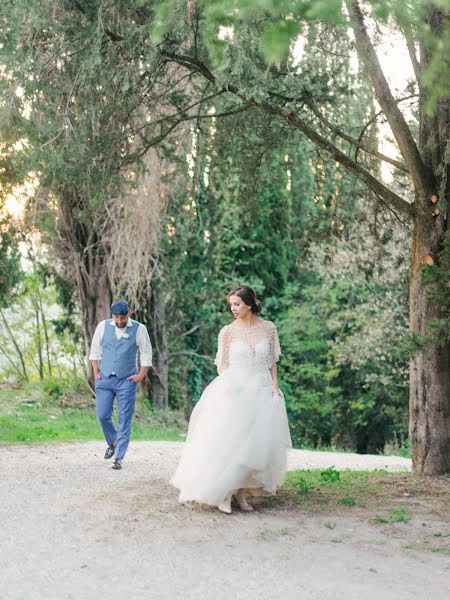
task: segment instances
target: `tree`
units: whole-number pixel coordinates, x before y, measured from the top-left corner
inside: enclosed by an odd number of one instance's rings
[[[113,295],[123,294],[135,305],[139,303],[135,291],[150,272],[159,230],[159,159],[150,151],[143,159],[141,149],[133,147],[133,127],[139,128],[146,117],[135,97],[142,94],[143,68],[135,51],[135,42],[117,52],[113,41],[99,33],[88,3],[64,3],[48,1],[30,11],[26,3],[4,3],[0,10],[3,45],[1,51],[6,75],[1,82],[2,110],[1,128],[7,142],[2,151],[9,157],[8,177],[22,180],[32,173],[39,186],[31,205],[29,218],[39,229],[52,252],[60,275],[75,286],[87,353],[97,322],[109,316]],[[114,6],[107,15],[113,19]]]
[[[447,328],[448,304],[437,304],[430,295],[444,297],[446,261],[442,259],[449,232],[448,209],[449,193],[448,160],[445,153],[449,135],[449,109],[443,69],[448,69],[448,21],[442,0],[435,5],[427,0],[410,1],[401,5],[385,0],[374,0],[363,6],[356,1],[347,0],[344,10],[339,0],[276,1],[255,0],[242,3],[232,0],[170,0],[121,3],[47,0],[34,14],[25,2],[6,2],[2,5],[5,40],[1,53],[8,56],[7,76],[18,77],[25,90],[23,99],[36,105],[35,135],[29,137],[33,148],[52,151],[53,159],[45,162],[45,184],[62,177],[58,193],[69,199],[69,231],[82,231],[77,263],[86,257],[85,249],[101,248],[93,264],[101,263],[109,250],[101,245],[96,233],[102,230],[103,220],[92,238],[93,211],[84,212],[85,205],[97,207],[101,218],[106,190],[119,189],[125,170],[117,167],[136,163],[153,146],[166,144],[180,123],[195,120],[198,126],[211,120],[211,99],[222,99],[217,118],[257,111],[277,119],[281,125],[305,136],[320,154],[330,157],[345,169],[356,193],[365,193],[367,200],[413,224],[414,232],[410,265],[410,320],[412,339],[416,346],[410,369],[410,432],[415,472],[434,475],[450,471],[450,341]],[[375,51],[375,35],[386,25],[404,35],[417,78],[406,95],[396,98],[383,73]],[[392,157],[380,152],[373,138],[373,115],[352,114],[351,97],[366,94],[369,81],[373,100],[378,99],[382,115],[389,122],[400,156]],[[360,72],[349,86],[348,78],[341,79],[340,61],[344,66],[356,47]],[[410,95],[417,95],[419,110],[418,136],[402,108]],[[400,185],[388,185],[380,175],[379,162],[395,167],[395,175],[401,174]],[[289,49],[300,40],[309,46],[308,60],[294,61]],[[348,27],[352,28],[354,41],[348,40],[346,56],[342,57],[342,44]],[[6,98],[13,98],[11,79],[5,78]],[[79,164],[90,166],[85,185]],[[431,277],[421,276],[425,266]]]
[[[425,1],[409,2],[401,6],[387,2],[375,2],[362,6],[358,1],[348,0],[343,11],[339,1],[325,3],[317,1],[294,3],[287,0],[271,4],[257,0],[240,5],[232,0],[228,2],[188,2],[185,8],[186,27],[182,32],[179,23],[180,2],[162,2],[154,34],[163,56],[209,83],[209,90],[238,99],[233,110],[244,110],[251,107],[279,117],[280,121],[301,132],[319,149],[341,165],[370,191],[369,198],[376,198],[384,208],[412,221],[414,230],[410,262],[410,320],[411,334],[417,345],[410,367],[410,435],[414,472],[435,475],[450,472],[450,337],[437,339],[429,325],[448,317],[447,308],[436,304],[430,296],[430,283],[422,277],[424,266],[436,265],[449,234],[448,206],[450,181],[447,154],[450,118],[448,98],[442,70],[448,73],[449,27],[445,6]],[[337,123],[329,121],[325,112],[335,101],[326,85],[311,84],[307,65],[295,70],[289,64],[289,49],[306,25],[319,35],[331,37],[340,33],[340,27],[351,27],[362,74],[370,82],[373,94],[389,124],[402,160],[384,155],[364,139],[365,126],[357,137]],[[419,134],[417,140],[401,108],[401,98],[396,98],[381,68],[370,29],[387,24],[405,37],[416,77],[413,87],[419,98]],[[388,186],[373,167],[358,160],[360,152],[394,166],[406,175],[413,191],[403,194]],[[218,36],[220,27],[233,28],[228,41]]]
[[[17,287],[22,279],[23,275],[21,264],[21,255],[15,229],[7,219],[0,219],[0,309],[8,305],[12,302],[17,291]]]

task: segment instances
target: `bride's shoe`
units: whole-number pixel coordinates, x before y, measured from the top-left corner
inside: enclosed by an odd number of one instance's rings
[[[236,495],[235,493],[235,498],[237,501],[241,510],[245,512],[249,512],[254,510],[252,506],[247,503],[246,497],[244,491],[245,490],[240,490]]]
[[[229,494],[229,496],[222,502],[218,505],[218,509],[222,512],[227,514],[231,514],[232,513],[231,504],[231,494]]]

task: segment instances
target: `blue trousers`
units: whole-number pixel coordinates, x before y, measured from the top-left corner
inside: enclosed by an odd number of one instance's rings
[[[126,378],[119,378],[115,376],[111,376],[107,377],[102,374],[96,381],[95,387],[96,391],[96,414],[101,424],[106,441],[108,445],[116,444],[115,455],[115,459],[122,459],[125,455],[130,439],[132,421],[135,405],[137,386],[135,382]],[[118,415],[118,428],[116,429],[114,422],[112,418],[114,401],[117,397]]]

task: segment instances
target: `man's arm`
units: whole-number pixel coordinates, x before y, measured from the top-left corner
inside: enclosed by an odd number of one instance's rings
[[[99,361],[97,360],[90,360],[93,370],[94,377],[95,379],[99,379],[100,375],[99,365]]]
[[[101,343],[104,331],[105,323],[104,321],[97,325],[92,341],[91,346],[89,358],[92,366],[95,379],[99,379],[100,375],[99,363],[101,359]]]
[[[139,384],[144,378],[147,372],[149,367],[147,366],[141,366],[141,367],[138,373],[127,378],[128,380],[132,380],[137,384]]]

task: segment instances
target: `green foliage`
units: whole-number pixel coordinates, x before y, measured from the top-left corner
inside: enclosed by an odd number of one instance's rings
[[[335,474],[331,477],[323,476],[324,473],[334,472],[332,468],[324,471],[318,470],[304,470],[289,472],[286,477],[284,488],[289,492],[293,492],[295,500],[304,503],[311,503],[316,509],[319,504],[327,510],[333,506],[342,506],[351,507],[357,505],[363,505],[370,499],[379,495],[380,491],[377,482],[380,476],[378,472],[358,471],[352,471],[348,470],[339,472],[339,478]],[[388,475],[395,481],[395,475]]]
[[[309,259],[303,264],[311,269],[297,272],[297,282],[285,288],[285,296],[281,298],[281,309],[279,324],[284,353],[280,364],[294,443],[299,445],[355,447],[361,452],[381,452],[387,440],[394,440],[401,446],[407,434],[406,414],[408,383],[407,356],[402,351],[407,328],[406,283],[407,272],[405,262],[393,273],[388,265],[397,251],[401,251],[403,233],[397,229],[392,245],[385,255],[374,256],[372,240],[366,237],[365,228],[361,224],[348,235],[348,240],[341,240],[339,250],[334,250],[333,262],[329,261],[326,247],[312,246]],[[405,290],[403,303],[393,299],[401,287]],[[351,257],[358,255],[353,265]]]
[[[101,429],[95,414],[95,406],[90,392],[84,379],[53,379],[39,383],[33,382],[17,390],[0,390],[0,442],[31,442],[103,440]],[[138,397],[132,433],[132,438],[142,440],[181,440],[184,436],[184,425],[179,414],[171,413],[161,414],[157,411],[148,411],[142,398]],[[67,395],[73,402],[60,402]]]
[[[21,257],[19,249],[18,240],[15,234],[14,227],[5,220],[0,220],[0,309],[10,304],[13,300],[23,276],[21,264]]]
[[[384,524],[391,523],[406,523],[410,520],[404,508],[396,508],[390,510],[387,518],[380,515],[375,515],[374,520],[375,522]]]
[[[389,520],[390,523],[406,523],[410,520],[404,508],[397,508],[390,511]]]
[[[357,503],[354,497],[344,497],[337,500],[337,504],[343,506],[355,506]]]
[[[333,466],[321,472],[320,477],[322,482],[326,483],[331,482],[335,482],[340,480],[340,472],[336,470],[335,470],[334,466]]]
[[[56,400],[64,393],[65,389],[64,381],[60,379],[53,378],[49,378],[44,381],[43,390],[45,395],[51,399]]]
[[[4,315],[9,324],[9,328],[3,327],[0,332],[0,342],[2,350],[0,358],[0,373],[7,379],[19,378],[24,379],[38,377],[47,379],[50,394],[57,395],[63,380],[79,376],[84,370],[83,348],[80,343],[79,324],[75,315],[64,317],[64,308],[58,303],[59,297],[53,283],[53,278],[45,269],[40,267],[37,257],[33,265],[34,272],[29,272],[24,276],[18,289],[15,303],[4,310]],[[61,327],[61,320],[70,324],[70,334],[66,336],[66,329]]]
[[[292,20],[284,20],[273,23],[267,23],[264,28],[260,41],[260,48],[263,55],[268,63],[285,62],[288,58],[290,46],[292,42],[298,34],[300,29],[298,23]]]
[[[164,296],[167,318],[170,406],[189,412],[205,385],[216,374],[212,364],[218,329],[229,320],[224,298],[229,286],[243,281],[254,285],[264,300],[264,315],[279,326],[283,350],[280,371],[295,445],[337,445],[362,451],[381,451],[388,440],[404,443],[406,405],[405,360],[397,350],[405,329],[406,265],[391,246],[405,247],[405,240],[382,223],[383,239],[378,238],[378,218],[361,209],[360,199],[365,192],[338,166],[320,154],[291,127],[266,114],[249,110],[215,120],[206,116],[211,108],[218,114],[242,110],[241,97],[273,102],[310,120],[309,104],[315,101],[338,126],[355,136],[373,115],[372,97],[366,81],[352,68],[349,51],[352,45],[338,2],[247,1],[203,2],[79,2],[69,6],[48,1],[32,6],[22,0],[2,4],[4,44],[0,50],[9,74],[0,84],[0,125],[13,160],[7,167],[10,180],[39,171],[41,188],[34,205],[37,224],[55,250],[61,250],[61,230],[65,225],[66,242],[76,240],[69,257],[83,258],[94,248],[93,263],[104,263],[112,246],[101,238],[108,226],[111,207],[123,203],[127,191],[137,185],[144,151],[159,139],[161,156],[177,168],[177,182],[170,188],[155,284]],[[57,350],[50,344],[48,364],[62,362],[63,353],[72,357],[70,368],[76,371],[81,363],[73,290],[50,273],[41,299],[46,306],[64,305],[49,323],[50,341],[58,341]],[[27,341],[25,359],[31,370],[47,377],[45,361],[34,365],[42,340],[28,322],[39,298],[39,284],[32,280],[18,306],[18,327]],[[186,150],[164,135],[173,130],[177,116],[192,119],[188,107],[203,98],[189,143],[193,138],[189,167],[183,162]],[[196,74],[171,87],[167,67],[168,56],[181,47]],[[395,3],[376,2],[379,19],[403,18]],[[391,270],[381,256],[371,260],[375,238],[396,256]],[[303,55],[296,64],[286,53],[299,32],[303,34]],[[219,26],[233,26],[233,41],[225,43],[217,39]],[[320,124],[318,130],[347,152],[346,142]],[[209,69],[217,80],[204,85],[199,76]],[[13,153],[13,144],[20,139],[27,140],[23,153]],[[416,21],[408,16],[414,35],[420,34]],[[240,92],[238,103],[229,92],[235,86]],[[377,145],[369,129],[366,143]],[[158,124],[158,115],[175,115]],[[18,84],[24,90],[21,96],[14,93]],[[351,262],[356,253],[363,264]],[[358,159],[372,168],[369,158]],[[362,225],[371,220],[372,231]],[[15,356],[9,341],[8,355]],[[336,238],[343,251],[336,252]],[[56,383],[52,395],[60,394]]]
[[[300,493],[305,494],[309,493],[311,491],[312,487],[305,479],[301,477],[297,479],[296,484],[296,488]]]
[[[188,382],[188,396],[184,401],[187,413],[198,398],[204,386],[216,374],[209,358],[214,356],[219,328],[230,320],[225,302],[226,293],[233,284],[245,281],[255,286],[263,297],[268,317],[272,301],[285,285],[297,256],[297,249],[293,242],[298,239],[308,214],[307,200],[311,183],[307,173],[302,177],[303,189],[297,196],[297,207],[292,206],[291,194],[286,188],[287,180],[285,154],[288,149],[281,144],[278,127],[255,112],[243,118],[233,118],[216,121],[214,136],[196,134],[194,138],[196,158],[191,188],[172,198],[164,248],[161,285],[169,291],[167,312],[171,314],[168,338],[178,340],[171,349],[179,358],[173,362],[170,374],[171,406],[180,402],[180,380]],[[300,161],[306,161],[306,147],[297,145],[296,151]],[[305,203],[305,212],[299,215],[299,203]],[[193,332],[186,337],[183,333],[193,328]],[[267,144],[272,146],[271,152],[266,152]],[[216,103],[216,110],[220,111],[220,104]]]
[[[218,120],[193,133],[190,166],[179,164],[178,171],[189,168],[191,186],[171,198],[162,265],[161,285],[167,292],[167,311],[171,316],[168,332],[177,361],[172,361],[169,376],[170,406],[180,406],[181,397],[187,413],[215,372],[207,357],[213,357],[219,328],[228,321],[224,300],[228,288],[239,282],[254,284],[263,299],[264,317],[273,319],[279,328],[283,352],[279,370],[295,446],[337,446],[373,452],[381,452],[387,439],[401,445],[406,433],[406,362],[401,353],[395,353],[408,324],[405,304],[393,299],[401,288],[406,291],[406,265],[401,256],[395,257],[398,278],[389,279],[390,250],[373,255],[373,238],[379,235],[392,251],[405,246],[398,229],[361,209],[356,190],[341,168],[319,156],[291,130],[259,113],[247,113]],[[330,47],[337,54],[330,107],[337,119],[344,118],[339,107],[358,89],[358,103],[353,99],[353,109],[343,127],[362,121],[367,114],[369,98],[365,85],[352,74],[348,62],[341,58],[346,42],[330,36]],[[321,67],[314,43],[316,32],[311,29],[303,60],[302,83],[315,94],[328,94],[330,81],[321,75]],[[250,67],[244,54],[232,57],[238,74]],[[250,37],[238,43],[253,53],[257,48]],[[226,101],[218,99],[212,103],[217,114],[225,108]],[[346,265],[349,255],[360,256],[361,264]],[[337,237],[344,248],[340,255],[332,239]],[[272,78],[268,84],[277,90],[278,82]],[[381,351],[389,335],[389,351]],[[338,257],[334,265],[329,257],[335,253]],[[350,220],[359,224],[348,228]],[[398,312],[388,308],[398,304]]]
[[[339,28],[342,34],[350,25],[347,6],[338,0],[307,0],[299,2],[284,1],[250,0],[245,2],[210,0],[197,0],[195,3],[204,18],[203,42],[216,66],[222,62],[225,54],[222,41],[218,37],[221,26],[232,27],[234,31],[233,41],[240,39],[240,32],[245,30],[247,35],[256,36],[262,55],[268,64],[278,64],[285,62],[290,45],[301,30],[306,26],[313,26],[319,22],[327,28]],[[425,52],[429,52],[431,59],[423,70],[421,76],[421,82],[427,90],[426,107],[429,113],[434,112],[439,98],[446,98],[448,90],[446,84],[450,70],[450,25],[445,15],[449,5],[447,0],[432,2],[428,0],[410,0],[401,3],[391,0],[373,0],[366,2],[377,24],[391,27],[402,33],[412,44],[420,43]],[[164,19],[158,19],[153,26],[159,41],[163,34],[169,35],[174,20],[167,16],[183,9],[178,0],[167,0],[162,3]],[[442,27],[430,28],[430,20],[436,19],[439,8],[444,16]],[[183,16],[188,21],[193,15],[188,12]],[[260,27],[262,21],[264,26]]]

